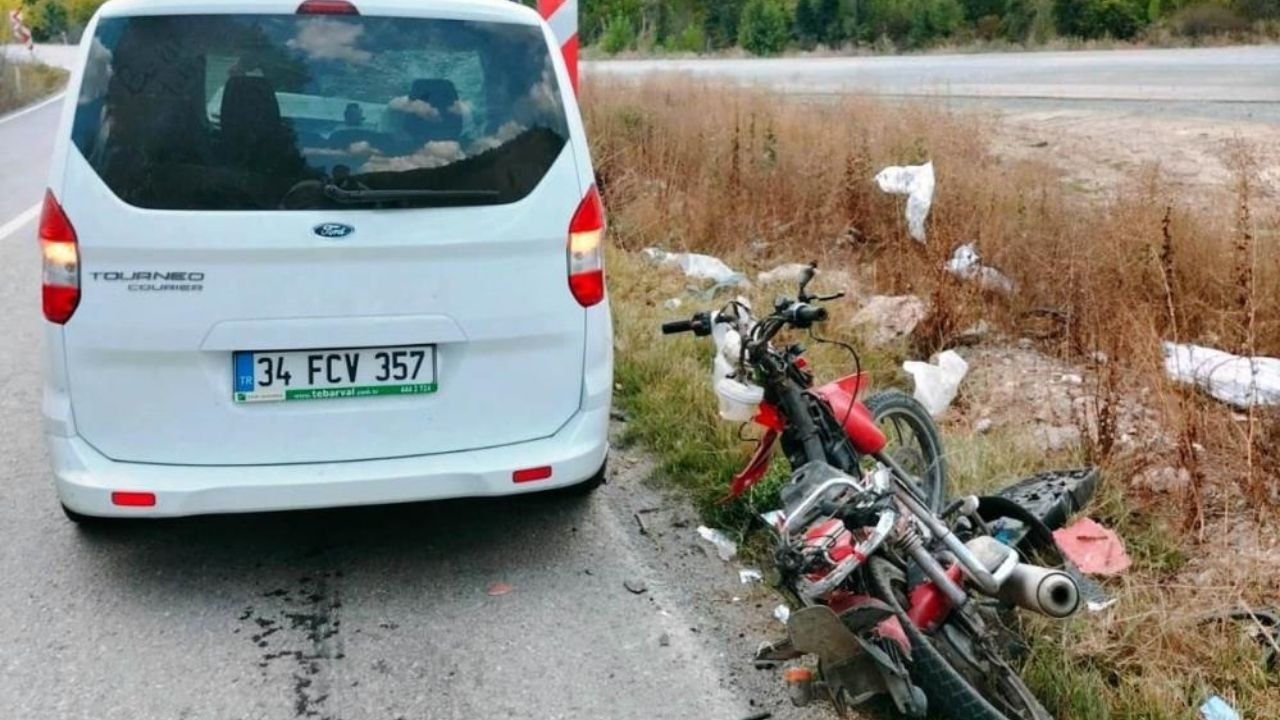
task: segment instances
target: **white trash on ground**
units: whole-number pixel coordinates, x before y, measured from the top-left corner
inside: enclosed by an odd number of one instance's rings
[[[917,166],[892,166],[884,168],[875,178],[881,190],[887,193],[908,195],[906,211],[909,233],[913,239],[921,243],[926,242],[925,224],[931,208],[936,183],[933,162]]]
[[[787,605],[783,604],[776,607],[773,612],[773,616],[779,621],[784,624],[788,623],[791,612],[790,609]]]
[[[1246,409],[1253,405],[1280,405],[1280,358],[1260,357],[1247,358],[1211,348],[1165,342],[1164,347],[1165,368],[1169,376],[1176,381],[1195,385],[1216,399],[1238,408]]]
[[[1199,708],[1199,717],[1203,720],[1240,720],[1240,715],[1231,705],[1218,695],[1213,695],[1206,700]]]
[[[737,547],[736,543],[727,537],[722,531],[704,526],[699,526],[697,529],[698,534],[705,540],[715,546],[718,555],[722,560],[727,562],[732,560],[737,555]]]
[[[1014,282],[997,269],[983,265],[975,244],[970,243],[957,247],[951,258],[945,265],[946,270],[957,277],[965,280],[977,282],[983,289],[1008,295],[1013,294],[1016,289]]]
[[[961,382],[969,370],[969,364],[955,351],[949,350],[939,354],[936,364],[912,361],[904,362],[903,370],[914,377],[915,383],[914,398],[921,403],[932,416],[937,417],[941,416],[955,399]]]
[[[761,571],[756,569],[745,568],[739,570],[739,576],[741,584],[748,584],[763,582],[763,575]]]
[[[720,259],[713,256],[694,253],[672,253],[656,248],[646,248],[641,252],[648,261],[660,267],[679,267],[687,277],[702,280],[710,280],[720,285],[730,285],[742,286],[750,285],[745,275],[734,270]]]

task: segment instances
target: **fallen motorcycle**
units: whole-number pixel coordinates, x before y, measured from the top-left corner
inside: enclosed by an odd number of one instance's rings
[[[788,662],[816,655],[816,674],[804,664],[793,665],[784,675],[793,701],[801,705],[825,696],[841,714],[873,697],[887,695],[902,714],[920,718],[930,712],[957,720],[1053,720],[1010,664],[1009,648],[1017,644],[1006,622],[1015,606],[1060,619],[1076,612],[1080,591],[1070,574],[1023,562],[1018,552],[991,536],[975,496],[946,502],[946,476],[942,440],[929,414],[912,397],[891,389],[861,398],[868,380],[862,371],[817,388],[801,344],[779,349],[772,344],[782,330],[807,330],[815,342],[832,342],[813,335],[813,328],[829,318],[823,303],[842,297],[809,294],[816,265],[803,272],[797,298],[778,297],[771,314],[757,320],[745,300],[663,326],[664,335],[686,332],[715,339],[713,382],[723,419],[760,424],[764,430],[749,465],[734,478],[728,498],[736,498],[764,477],[779,444],[794,473],[781,493],[784,508],[765,517],[776,535],[775,560],[783,588],[793,595],[797,607],[787,619],[787,639],[762,646],[757,661]]]

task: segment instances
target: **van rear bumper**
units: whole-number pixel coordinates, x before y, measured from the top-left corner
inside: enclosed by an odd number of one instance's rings
[[[59,499],[71,510],[88,516],[152,518],[374,505],[468,497],[515,495],[571,486],[591,478],[604,464],[608,449],[608,403],[579,413],[554,436],[530,442],[472,451],[395,459],[332,463],[262,466],[175,466],[116,462],[106,457],[78,437],[47,436]],[[112,504],[112,492],[154,492],[156,499],[154,507],[122,507]],[[518,484],[513,481],[513,471],[550,465],[553,474],[546,480]]]

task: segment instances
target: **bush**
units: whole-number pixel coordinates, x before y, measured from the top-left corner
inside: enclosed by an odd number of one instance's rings
[[[629,16],[620,14],[612,17],[606,24],[600,40],[601,49],[608,54],[615,54],[622,51],[634,48],[637,38],[637,32],[634,24]]]
[[[978,19],[975,25],[975,32],[978,37],[985,41],[990,41],[995,39],[1000,33],[1002,26],[1001,18],[997,15],[986,15]]]
[[[1143,26],[1147,3],[1143,2],[1140,7],[1138,0],[1057,0],[1053,13],[1055,24],[1059,33],[1063,35],[1092,39],[1107,37],[1119,39],[1130,39],[1136,36]]]
[[[700,25],[692,24],[684,27],[679,33],[668,40],[668,48],[674,51],[683,52],[701,52],[705,50],[707,45],[705,33]]]
[[[1179,34],[1197,39],[1210,36],[1246,32],[1251,24],[1229,8],[1216,4],[1203,3],[1186,7],[1173,16],[1172,25]]]
[[[786,10],[778,0],[750,0],[743,8],[738,30],[738,42],[741,47],[756,55],[770,55],[778,53],[786,47],[790,35],[789,31],[790,21]]]

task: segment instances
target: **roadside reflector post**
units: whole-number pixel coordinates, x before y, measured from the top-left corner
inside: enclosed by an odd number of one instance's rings
[[[538,0],[538,11],[547,22],[561,48],[575,94],[579,85],[579,31],[578,24],[579,0]]]

